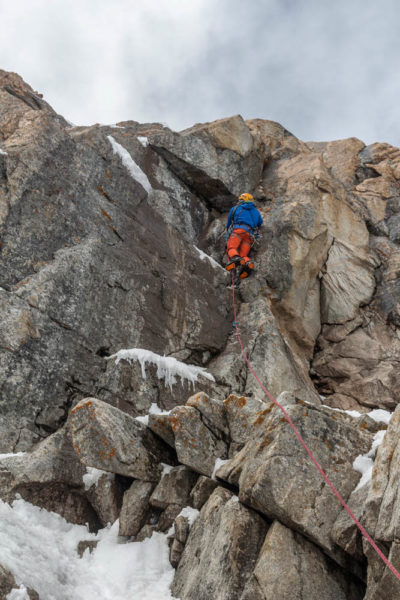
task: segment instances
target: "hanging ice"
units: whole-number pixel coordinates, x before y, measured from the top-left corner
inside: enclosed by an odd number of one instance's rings
[[[139,182],[148,193],[149,194],[151,193],[152,189],[151,185],[146,175],[142,170],[136,163],[132,158],[129,152],[121,145],[110,135],[106,136],[110,142],[113,149],[114,154],[117,154],[121,159],[122,163],[135,181]]]
[[[134,361],[138,361],[141,366],[143,379],[146,379],[146,372],[145,368],[147,363],[157,366],[157,378],[165,380],[165,386],[171,388],[177,381],[178,376],[181,380],[181,384],[185,380],[191,383],[194,389],[194,384],[198,381],[198,377],[202,376],[212,381],[215,381],[213,376],[204,369],[206,368],[193,365],[188,365],[172,357],[161,356],[148,350],[135,348],[131,349],[123,349],[106,359],[114,358],[117,365],[120,360],[126,360],[130,362]]]

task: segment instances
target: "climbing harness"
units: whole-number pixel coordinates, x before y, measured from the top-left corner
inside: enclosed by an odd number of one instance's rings
[[[235,296],[234,277],[232,272],[232,296],[234,316],[233,326],[235,327],[235,334],[240,346],[242,355],[252,374],[260,387],[271,401],[281,410],[285,418],[291,427],[303,447],[326,483],[331,489],[356,525],[359,530],[389,569],[400,582],[400,574],[379,548],[372,538],[355,516],[347,504],[333,485],[296,428],[291,418],[283,406],[276,401],[260,380],[246,354],[239,330],[239,323],[237,318],[237,314]]]

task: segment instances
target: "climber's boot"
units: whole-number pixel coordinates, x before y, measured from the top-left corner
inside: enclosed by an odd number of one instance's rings
[[[235,256],[225,267],[227,271],[231,271],[237,267],[239,264],[240,266],[241,260],[242,260],[240,256]]]
[[[241,280],[246,278],[253,272],[254,268],[254,262],[250,261],[248,261],[242,266],[241,271],[239,276]]]

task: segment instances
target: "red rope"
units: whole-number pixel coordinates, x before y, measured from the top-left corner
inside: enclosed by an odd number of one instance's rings
[[[250,370],[260,387],[271,401],[281,410],[297,437],[324,480],[331,489],[345,509],[360,531],[387,566],[397,578],[400,582],[400,574],[392,564],[378,547],[372,538],[358,520],[342,497],[331,482],[326,474],[308,447],[295,426],[291,418],[283,406],[275,400],[260,380],[254,370],[252,365],[245,352],[242,340],[238,329],[237,314],[235,297],[234,276],[232,271],[232,290],[234,317],[234,324],[236,336],[241,348],[241,352]]]

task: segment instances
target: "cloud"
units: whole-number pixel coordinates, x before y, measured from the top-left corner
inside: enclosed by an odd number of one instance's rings
[[[400,46],[398,8],[396,0],[383,0],[378,4],[341,0],[255,0],[247,4],[240,0],[112,0],[83,0],[79,4],[56,0],[19,0],[15,2],[0,0],[0,54],[3,68],[17,71],[61,113],[76,124],[109,123],[127,119],[165,122],[176,129],[238,113],[247,118],[259,117],[278,121],[302,139],[324,140],[356,136],[369,143],[378,140],[400,145],[400,80],[397,75]]]

